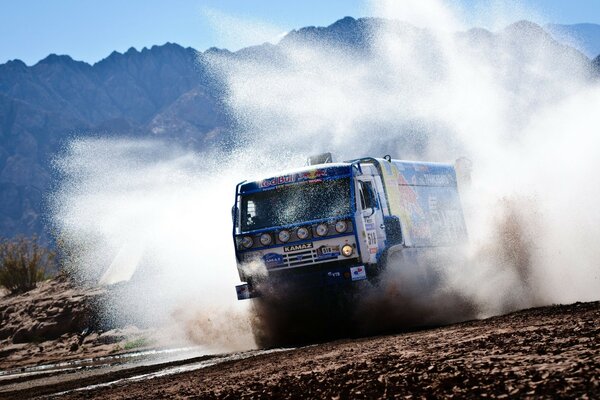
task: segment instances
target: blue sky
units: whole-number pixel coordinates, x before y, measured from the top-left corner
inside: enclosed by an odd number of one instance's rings
[[[31,65],[51,53],[68,54],[75,59],[93,63],[105,57],[114,50],[124,52],[130,47],[140,48],[168,42],[174,42],[201,50],[214,46],[234,49],[275,39],[288,30],[309,25],[327,25],[347,15],[355,17],[374,15],[369,1],[347,0],[307,0],[290,2],[279,0],[144,0],[105,0],[101,1],[79,0],[4,0],[0,6],[0,63],[17,58]],[[455,0],[448,3],[461,9],[469,24],[494,28],[489,22],[489,10],[502,14],[502,22],[525,18],[541,23],[600,23],[600,0],[527,0],[502,2],[498,0]]]

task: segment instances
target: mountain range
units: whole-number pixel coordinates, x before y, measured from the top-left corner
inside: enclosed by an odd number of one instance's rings
[[[569,45],[580,51],[588,57],[593,59],[600,55],[600,25],[587,23],[580,24],[565,25],[557,24],[546,24],[543,28],[547,31],[558,41]]]
[[[102,135],[163,138],[197,150],[222,146],[232,132],[233,124],[224,107],[224,84],[211,70],[205,59],[216,52],[223,57],[268,57],[276,53],[281,46],[297,41],[324,41],[363,50],[368,44],[370,29],[382,20],[367,18],[357,19],[346,17],[326,27],[307,27],[289,32],[277,45],[265,44],[232,52],[214,48],[201,52],[172,43],[137,50],[132,48],[123,53],[114,52],[94,65],[74,60],[69,56],[52,54],[30,67],[18,59],[0,65],[0,237],[37,234],[48,241],[45,213],[47,193],[54,180],[52,161],[71,138]],[[594,33],[598,26],[585,29],[575,26],[573,32],[595,38],[586,41],[586,53],[593,51],[600,54],[600,34]],[[569,27],[557,26],[546,27],[556,38],[568,31]],[[600,55],[591,61],[600,75]],[[481,30],[472,30],[466,34],[481,35]],[[515,29],[523,29],[517,22]]]

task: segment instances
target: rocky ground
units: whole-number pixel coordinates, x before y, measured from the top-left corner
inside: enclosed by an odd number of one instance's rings
[[[144,345],[143,332],[134,327],[129,327],[118,329],[103,329],[98,325],[96,310],[106,291],[98,288],[78,288],[63,277],[40,283],[36,289],[20,295],[10,295],[6,292],[0,293],[0,371],[53,362],[95,357],[127,351],[136,346],[140,347]]]
[[[353,340],[343,340],[281,352],[259,355],[244,359],[227,361],[198,370],[150,379],[141,378],[64,394],[67,399],[109,398],[114,399],[163,398],[216,398],[220,399],[257,398],[316,398],[320,399],[375,398],[593,398],[600,398],[600,301],[526,310],[503,316],[415,332]],[[117,376],[110,376],[106,381],[115,381]],[[32,391],[29,395],[45,393]]]
[[[347,339],[280,352],[201,357],[160,365],[142,364],[130,369],[93,369],[81,378],[67,380],[58,373],[33,384],[29,377],[17,377],[0,388],[0,398],[18,398],[44,396],[62,392],[61,397],[76,399],[101,398],[121,399],[150,398],[217,398],[226,399],[249,398],[421,398],[444,397],[497,398],[600,398],[600,302],[552,306],[521,311],[503,316],[418,331],[358,339]],[[2,317],[0,351],[0,372],[23,365],[42,364],[59,360],[78,359],[122,352],[139,332],[88,330],[92,324],[87,310],[102,296],[102,291],[73,289],[65,281],[45,284],[25,295],[0,298],[0,312]],[[204,363],[200,368],[185,368],[200,363]],[[182,368],[166,374],[167,368]]]

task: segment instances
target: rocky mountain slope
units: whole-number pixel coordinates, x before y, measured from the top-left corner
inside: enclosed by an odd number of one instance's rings
[[[244,49],[232,53],[226,50],[210,49],[203,53],[171,43],[138,51],[132,48],[123,54],[115,52],[94,65],[74,60],[68,56],[51,55],[31,67],[16,59],[0,66],[0,205],[0,236],[12,237],[18,234],[37,234],[48,240],[47,193],[55,178],[51,162],[69,139],[82,136],[101,135],[163,138],[199,150],[215,147],[226,141],[234,126],[224,106],[224,85],[205,62],[210,55],[217,54],[224,58],[276,58],[281,48],[298,42],[331,43],[354,50],[368,50],[370,36],[376,27],[389,21],[370,18],[357,19],[346,17],[327,27],[307,27],[290,32],[278,45],[265,44]],[[537,24],[517,23],[501,32],[493,33],[479,29],[463,33],[467,39],[488,41],[492,47],[494,41],[524,34],[546,40],[545,33]],[[556,42],[550,42],[554,46],[562,46],[567,53],[584,56]],[[395,21],[399,29],[420,30]],[[593,62],[600,74],[600,58]]]
[[[205,145],[204,138],[215,138],[217,132],[227,126],[226,119],[201,62],[202,55],[191,49],[169,43],[140,51],[131,49],[124,54],[114,53],[93,66],[64,56],[51,55],[30,68],[17,59],[0,66],[0,190],[0,235],[11,236],[18,234],[44,233],[43,224],[44,196],[52,181],[53,175],[51,167],[52,160],[67,140],[76,136],[107,134],[118,136],[159,136],[184,142],[192,140],[200,147]]]

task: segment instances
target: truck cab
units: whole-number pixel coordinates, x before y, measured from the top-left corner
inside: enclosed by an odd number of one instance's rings
[[[259,284],[280,285],[313,288],[352,286],[358,281],[374,277],[384,268],[387,255],[391,252],[411,248],[431,247],[452,245],[465,240],[466,234],[456,183],[456,176],[452,165],[392,160],[392,158],[364,158],[338,163],[327,163],[312,165],[251,182],[242,182],[237,185],[233,210],[233,237],[238,270],[242,284],[236,287],[239,300],[260,296]]]

